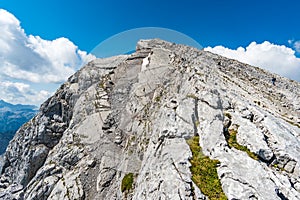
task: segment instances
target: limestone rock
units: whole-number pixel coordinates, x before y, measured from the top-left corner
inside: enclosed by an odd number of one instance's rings
[[[261,199],[265,200],[286,199],[300,199],[300,123],[300,84],[257,68],[204,51],[155,39],[138,41],[137,50],[134,54],[94,60],[73,75],[41,107],[39,113],[19,130],[9,145],[6,152],[2,158],[0,184],[0,199],[7,199],[195,199],[208,199],[208,195],[201,192],[201,186],[195,184],[192,179],[190,159],[193,155],[185,139],[199,135],[199,141],[203,154],[220,162],[216,169],[224,192],[228,199]],[[133,179],[127,181],[128,187],[122,186],[124,179],[129,173]],[[272,85],[271,78],[275,76],[277,81],[276,87]]]

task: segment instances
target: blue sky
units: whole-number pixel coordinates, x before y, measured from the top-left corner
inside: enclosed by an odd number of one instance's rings
[[[100,1],[92,0],[81,1],[77,0],[51,1],[29,0],[25,1],[15,0],[0,0],[0,7],[8,13],[2,12],[2,26],[7,28],[0,27],[0,44],[12,47],[18,47],[18,55],[13,56],[7,52],[0,51],[0,67],[4,69],[5,73],[0,74],[0,92],[0,98],[15,103],[26,103],[39,104],[47,97],[53,93],[58,86],[62,82],[85,62],[93,58],[88,53],[104,40],[123,31],[141,27],[160,27],[175,30],[190,36],[207,50],[251,64],[259,66],[296,80],[300,80],[300,28],[299,24],[300,14],[299,10],[300,6],[300,1],[265,1],[217,0],[205,1],[201,0],[173,1],[154,0],[150,1],[112,1],[104,0]],[[32,66],[25,59],[31,58],[44,67]],[[14,43],[9,36],[16,34],[19,43]],[[29,99],[40,94],[38,101],[33,101]],[[62,76],[56,77],[48,71],[62,74]],[[54,49],[59,51],[63,57],[53,53]],[[266,59],[255,59],[259,56],[262,58],[265,54]],[[24,51],[19,49],[25,43]],[[15,19],[11,24],[8,18]],[[14,60],[23,60],[18,63]]]
[[[129,29],[141,27],[161,27],[173,29],[186,34],[193,38],[204,46],[215,46],[221,44],[229,48],[235,48],[247,45],[252,41],[261,42],[268,40],[280,44],[287,44],[288,39],[300,39],[300,28],[299,24],[300,14],[299,10],[300,6],[300,1],[295,0],[293,1],[286,0],[282,1],[263,1],[253,0],[249,1],[233,0],[209,0],[166,1],[160,0],[140,1],[88,0],[83,1],[75,0],[54,0],[50,1],[30,0],[23,1],[17,0],[4,0],[0,2],[0,6],[12,13],[21,21],[23,27],[28,34],[38,35],[45,39],[52,40],[59,37],[67,37],[82,49],[86,51],[90,51],[101,41],[115,34]]]

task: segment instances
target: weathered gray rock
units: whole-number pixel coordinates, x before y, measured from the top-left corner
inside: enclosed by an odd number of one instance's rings
[[[33,119],[21,128],[10,143],[3,159],[0,181],[0,199],[183,199],[208,199],[192,180],[189,160],[193,155],[185,139],[198,135],[200,139],[199,143],[205,155],[220,161],[217,171],[224,192],[229,199],[300,199],[300,140],[300,84],[267,72],[261,69],[190,47],[170,43],[160,40],[143,40],[138,43],[136,52],[131,55],[94,60],[70,77],[68,81],[59,88],[54,96],[49,99],[41,106],[40,111]],[[236,131],[236,142],[256,155],[258,159],[253,159],[245,152],[230,146],[228,139],[231,130]],[[133,182],[129,190],[122,189],[122,180],[127,174],[132,174]],[[273,86],[271,80],[275,75],[277,80],[276,88]]]

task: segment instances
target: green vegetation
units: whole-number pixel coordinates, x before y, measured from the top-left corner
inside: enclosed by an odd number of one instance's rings
[[[204,76],[205,74],[204,73],[196,72],[196,74],[200,76]]]
[[[121,187],[121,191],[123,192],[127,191],[127,192],[131,190],[133,185],[134,178],[133,173],[128,173],[130,174],[126,174],[122,180]]]
[[[281,171],[285,171],[286,170],[282,167],[279,167],[278,164],[273,164],[272,166],[277,169]]]
[[[25,128],[27,128],[31,126],[31,121],[26,122],[23,126]]]
[[[99,88],[105,89],[104,81],[102,80],[101,80],[98,85]]]
[[[57,163],[55,161],[51,160],[50,159],[49,164],[55,164],[56,166]]]
[[[191,167],[192,179],[194,183],[198,186],[203,194],[209,197],[209,199],[214,200],[223,200],[227,199],[222,189],[222,187],[218,176],[216,166],[221,163],[217,160],[212,160],[207,156],[205,156],[202,152],[201,148],[199,145],[199,138],[200,137],[196,136],[186,141],[189,145],[193,155],[191,159],[190,160],[192,166]]]
[[[224,112],[224,116],[228,117],[231,121],[232,117],[231,114],[226,112],[225,114]]]
[[[161,100],[161,96],[156,96],[154,100],[156,102],[160,102]]]
[[[188,94],[186,97],[188,98],[197,99],[199,98],[194,94]]]
[[[237,136],[237,131],[233,129],[230,129],[229,131],[229,135],[226,139],[229,146],[245,152],[253,159],[255,160],[259,160],[258,156],[254,153],[252,152],[245,146],[240,145],[237,141],[236,134]]]

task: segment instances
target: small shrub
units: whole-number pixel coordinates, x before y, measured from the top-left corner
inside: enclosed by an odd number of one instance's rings
[[[221,183],[218,176],[217,171],[217,165],[221,163],[217,160],[212,160],[207,156],[205,156],[202,152],[201,148],[199,145],[199,138],[200,137],[196,136],[188,140],[187,139],[188,146],[189,145],[193,155],[191,159],[190,160],[192,166],[190,167],[192,175],[192,179],[194,183],[198,186],[202,193],[207,196],[212,200],[223,200],[227,199],[222,189]]]
[[[133,173],[128,173],[130,174],[126,174],[122,180],[121,187],[121,191],[123,192],[127,191],[127,192],[131,190],[133,185],[134,178]]]

